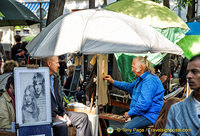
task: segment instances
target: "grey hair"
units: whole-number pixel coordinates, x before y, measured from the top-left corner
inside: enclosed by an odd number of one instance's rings
[[[147,56],[143,57],[141,56],[137,56],[135,59],[139,60],[137,62],[141,63],[139,64],[144,64],[145,68],[145,72],[148,71],[153,74],[155,71],[155,70],[152,66],[151,62],[147,60]]]

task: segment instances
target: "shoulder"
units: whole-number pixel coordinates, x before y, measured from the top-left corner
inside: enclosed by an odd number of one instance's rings
[[[0,98],[0,107],[1,107],[6,104],[7,101],[4,95],[3,94]]]
[[[155,75],[148,72],[144,78],[143,76],[143,80],[146,80],[144,81],[148,80],[150,82],[160,82],[161,84],[160,78],[159,80],[158,76]]]
[[[174,104],[170,107],[170,111],[176,112],[175,111],[177,112],[181,110],[184,103],[184,101],[179,101],[181,102],[178,102]]]
[[[5,102],[5,98],[4,95],[1,95],[0,98],[0,105],[4,100]]]
[[[9,95],[7,91],[6,90],[3,94],[3,95],[5,99],[5,100],[10,102],[11,101],[11,97]]]

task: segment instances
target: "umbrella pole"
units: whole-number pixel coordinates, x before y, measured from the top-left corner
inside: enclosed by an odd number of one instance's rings
[[[43,26],[42,21],[42,3],[40,1],[39,5],[40,3],[40,33],[42,30],[42,24]]]

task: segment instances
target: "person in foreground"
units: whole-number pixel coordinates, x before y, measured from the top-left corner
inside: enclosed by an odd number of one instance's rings
[[[142,136],[143,134],[139,131],[144,128],[155,123],[158,117],[158,116],[163,104],[163,100],[164,90],[163,86],[160,80],[157,76],[153,74],[154,71],[149,61],[144,57],[139,56],[134,59],[132,63],[132,70],[135,74],[136,77],[139,77],[133,82],[129,83],[117,81],[112,79],[111,75],[107,75],[103,78],[113,84],[114,86],[127,92],[131,94],[132,98],[130,106],[130,110],[127,112],[125,112],[125,118],[129,118],[129,117],[133,118],[129,122],[125,124],[124,129],[123,127],[125,133],[129,135],[133,135]]]
[[[53,56],[53,57],[46,58],[42,60],[43,66],[45,66],[49,67],[50,78],[51,98],[52,117],[52,121],[54,122],[67,121],[67,124],[56,125],[54,128],[55,134],[57,136],[67,136],[68,134],[68,126],[73,125],[71,126],[76,126],[76,128],[77,136],[91,136],[91,131],[89,122],[87,114],[78,112],[79,113],[74,112],[66,111],[63,105],[62,99],[60,98],[59,89],[59,81],[57,77],[53,74],[56,74],[58,70],[59,66],[59,60],[57,56]]]
[[[170,109],[169,114],[168,112],[167,123],[165,129],[165,134],[164,132],[163,136],[199,136],[200,134],[200,53],[199,55],[192,57],[189,62],[187,68],[187,72],[188,72],[186,77],[188,81],[190,87],[193,91],[188,98],[187,98],[183,101],[173,105]]]
[[[12,74],[8,79],[6,85],[6,90],[0,98],[0,109],[1,107],[0,112],[0,129],[11,129],[11,126],[12,122],[15,122],[15,105],[14,88],[14,78]]]

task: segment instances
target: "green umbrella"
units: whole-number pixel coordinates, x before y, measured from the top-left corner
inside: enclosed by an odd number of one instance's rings
[[[31,25],[37,23],[41,22],[40,21],[31,11],[22,4],[18,2],[15,0],[0,0],[0,9],[1,13],[5,16],[1,21],[0,19],[0,26],[15,26],[20,25],[18,26],[27,25]]]
[[[144,21],[145,22],[146,22],[152,26],[154,26],[159,28],[163,28],[176,27],[188,29],[188,26],[184,23],[182,19],[178,17],[175,13],[168,8],[157,3],[153,2],[149,0],[120,0],[122,1],[118,1],[105,7],[105,9],[109,10],[126,14],[134,17]]]
[[[168,8],[157,3],[153,2],[149,0],[121,0],[109,5],[103,8],[109,10],[126,14],[132,16],[141,20],[146,23],[147,23],[153,27],[171,41],[175,43],[181,39],[185,36],[185,34],[189,29],[186,23],[180,18],[172,11]],[[122,79],[126,81],[131,81],[131,77],[133,81],[134,80],[132,74],[130,65],[133,59],[136,55],[137,54],[115,54],[117,61],[119,69],[122,75]],[[162,59],[166,54],[145,54],[141,55],[139,56],[143,56],[147,55],[148,57],[147,59],[151,61],[154,65],[157,65]],[[153,59],[154,61],[151,60]]]
[[[183,50],[184,52],[184,56],[189,59],[195,55],[200,54],[200,36],[198,35],[189,35],[191,36],[186,36],[181,40],[177,43]]]
[[[182,49],[184,52],[184,56],[189,59],[191,59],[191,57],[196,56],[194,55],[200,54],[200,22],[190,22],[192,23],[187,23],[188,27],[189,25],[190,31],[187,32],[185,37],[178,42],[177,45],[179,45]]]
[[[183,38],[185,35],[185,34],[189,29],[186,23],[172,11],[168,8],[157,3],[153,2],[149,0],[120,0],[122,1],[118,1],[103,8],[109,10],[126,14],[134,17],[139,19],[155,28],[156,30],[160,32],[166,37],[173,42],[176,42]]]

